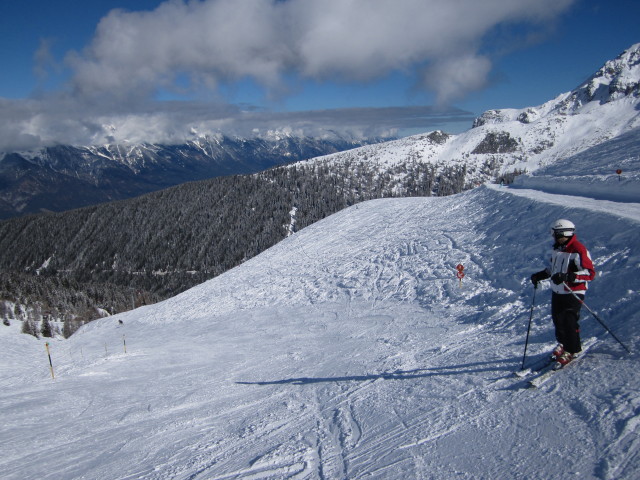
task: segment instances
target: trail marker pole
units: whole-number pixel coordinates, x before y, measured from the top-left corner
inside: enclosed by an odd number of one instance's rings
[[[456,275],[460,282],[460,287],[462,287],[462,280],[464,277],[465,276],[464,271],[464,266],[461,264],[456,265],[457,273]]]
[[[124,351],[125,355],[127,353],[126,342],[125,336],[123,333],[123,341]]]
[[[47,341],[45,344],[46,351],[48,356],[50,367],[50,372],[53,380],[54,378],[55,380],[54,372],[53,368],[52,361],[49,348],[49,344]]]

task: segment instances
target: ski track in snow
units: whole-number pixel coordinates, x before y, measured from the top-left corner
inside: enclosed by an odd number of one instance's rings
[[[571,208],[575,199],[524,189],[483,187],[453,197],[379,200],[356,205],[303,230],[230,272],[166,301],[89,324],[67,341],[51,340],[56,380],[51,380],[41,340],[0,336],[10,360],[2,366],[0,403],[3,423],[3,453],[0,464],[5,479],[343,479],[558,478],[605,479],[634,478],[640,471],[638,356],[625,354],[585,311],[582,316],[583,333],[600,339],[577,369],[560,372],[536,391],[525,388],[526,381],[512,375],[520,366],[531,300],[530,273],[544,267],[549,247],[548,223],[559,216],[572,218],[595,260],[599,274],[586,300],[635,351],[640,333],[638,205],[586,200]],[[546,355],[553,344],[547,290],[539,289],[527,358],[532,362]],[[462,283],[454,276],[460,262],[466,269]]]

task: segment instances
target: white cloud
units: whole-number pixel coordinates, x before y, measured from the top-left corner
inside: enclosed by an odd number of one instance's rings
[[[286,128],[311,134],[330,129],[347,131],[352,134],[374,134],[456,121],[467,114],[453,109],[441,116],[428,109],[397,111],[390,109],[345,109],[286,114],[244,111],[223,103],[218,86],[248,79],[265,87],[268,95],[281,96],[290,86],[303,90],[305,80],[368,81],[396,72],[421,72],[421,87],[435,93],[441,107],[485,86],[492,70],[492,60],[484,41],[497,26],[518,25],[524,37],[542,28],[568,8],[573,0],[192,0],[169,0],[152,11],[113,10],[100,21],[92,41],[81,51],[68,52],[65,62],[72,74],[68,90],[37,99],[18,101],[0,99],[0,151],[34,148],[55,143],[84,144],[111,141],[182,142],[191,128],[240,134]],[[181,93],[208,91],[216,103],[152,102],[155,94],[172,90]],[[49,45],[44,43],[38,53],[38,66],[50,63]],[[511,39],[502,37],[500,48]]]
[[[164,2],[156,10],[144,12],[113,11],[101,21],[91,44],[82,52],[69,54],[68,61],[74,72],[74,85],[79,92],[121,95],[171,86],[177,74],[188,76],[193,86],[215,86],[221,81],[251,77],[270,88],[276,88],[286,73],[302,79],[321,79],[338,76],[343,79],[370,80],[396,70],[406,70],[429,64],[426,74],[437,78],[426,82],[442,98],[452,97],[451,85],[444,85],[437,67],[443,65],[447,72],[456,64],[469,66],[474,63],[482,67],[475,73],[480,79],[454,82],[459,91],[454,97],[483,84],[490,69],[487,56],[478,55],[485,35],[499,24],[516,23],[529,26],[543,24],[565,11],[574,0],[455,0],[243,0],[173,1]]]
[[[0,152],[28,150],[56,144],[85,145],[97,145],[109,143],[153,143],[176,144],[192,139],[195,135],[221,133],[243,136],[267,136],[271,132],[294,132],[298,135],[325,136],[336,132],[346,137],[358,138],[378,136],[390,136],[405,132],[426,131],[438,128],[448,130],[447,126],[462,123],[469,127],[473,118],[471,114],[457,109],[436,109],[432,107],[358,108],[289,112],[249,111],[225,104],[186,102],[140,103],[130,111],[120,107],[100,105],[90,107],[68,97],[24,101],[0,99]]]
[[[468,92],[481,89],[485,86],[487,78],[491,70],[491,63],[489,59],[485,57],[474,55],[462,55],[437,61],[426,70],[424,78],[424,86],[437,92],[437,102],[440,104],[447,104]]]
[[[289,61],[291,53],[275,5],[265,0],[244,0],[240,2],[225,0],[200,2],[169,1],[150,12],[130,12],[115,10],[101,20],[92,43],[82,52],[69,54],[67,61],[75,73],[74,88],[85,95],[109,93],[119,96],[132,92],[148,91],[158,87],[170,87],[177,75],[187,75],[195,86],[215,87],[220,80],[235,79],[250,76],[268,85],[275,83]]]

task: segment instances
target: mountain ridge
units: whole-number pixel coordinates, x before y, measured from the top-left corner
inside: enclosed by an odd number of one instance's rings
[[[346,159],[376,164],[382,169],[387,166],[411,160],[432,164],[437,168],[454,165],[464,165],[467,170],[467,184],[478,184],[500,175],[531,173],[562,158],[567,158],[640,127],[640,42],[627,49],[615,59],[607,62],[586,81],[570,92],[563,93],[539,106],[516,109],[489,110],[476,118],[471,129],[456,135],[434,132],[416,135],[376,145],[364,146],[347,152],[331,154],[308,162],[341,163]]]
[[[0,219],[47,211],[63,211],[110,201],[126,199],[186,182],[227,175],[255,173],[281,164],[356,147],[379,139],[364,140],[359,142],[336,137],[328,139],[287,136],[249,139],[216,135],[201,135],[181,145],[162,145],[148,144],[130,145],[74,146],[61,145],[28,152],[4,153],[0,159]]]

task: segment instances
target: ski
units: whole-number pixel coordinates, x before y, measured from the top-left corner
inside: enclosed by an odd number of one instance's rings
[[[550,366],[554,362],[549,355],[535,361],[525,369],[514,371],[513,374],[518,377],[523,378],[533,374],[536,374]]]
[[[582,346],[582,350],[571,362],[564,366],[559,368],[557,366],[557,362],[552,362],[543,369],[539,371],[535,377],[529,380],[529,385],[536,388],[541,386],[553,376],[553,374],[570,367],[583,359],[587,351],[597,342],[595,337],[587,340]]]

